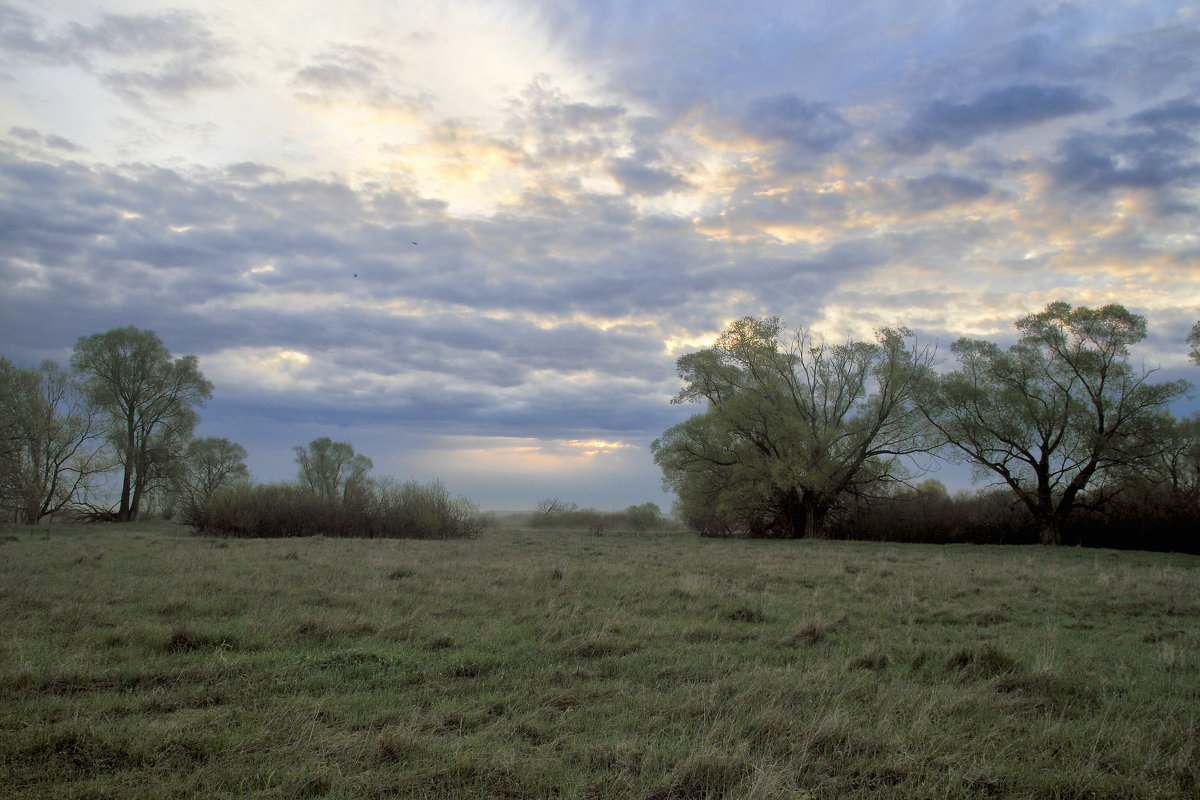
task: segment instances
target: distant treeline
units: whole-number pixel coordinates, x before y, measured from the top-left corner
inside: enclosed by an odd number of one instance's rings
[[[664,517],[658,505],[652,502],[630,506],[621,511],[607,512],[589,508],[579,508],[576,503],[549,497],[539,502],[537,510],[528,517],[527,524],[534,529],[553,530],[580,530],[594,533],[613,532],[643,532],[668,529],[678,530],[680,526],[674,520]]]

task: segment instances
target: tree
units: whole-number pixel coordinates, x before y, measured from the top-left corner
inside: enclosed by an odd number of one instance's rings
[[[84,379],[87,395],[108,417],[110,424],[109,437],[114,447],[123,475],[116,520],[123,521],[136,520],[142,499],[149,490],[167,484],[197,421],[196,408],[212,395],[212,385],[199,370],[197,356],[189,355],[174,359],[154,332],[127,326],[77,340],[71,362],[73,369]]]
[[[318,496],[327,500],[341,500],[348,503],[353,502],[367,487],[367,474],[373,467],[372,460],[360,454],[356,454],[351,444],[342,442],[334,442],[326,436],[312,441],[307,448],[300,446],[295,447],[296,462],[300,467],[298,477],[301,483]]]
[[[1114,483],[1118,489],[1140,484],[1140,489],[1155,488],[1153,493],[1164,507],[1159,512],[1200,512],[1200,413],[1179,420],[1167,412],[1158,416],[1148,434],[1152,442],[1147,457],[1127,468],[1115,470]]]
[[[807,330],[787,334],[779,319],[746,318],[731,323],[712,347],[679,357],[676,368],[685,385],[672,403],[703,402],[707,410],[668,430],[650,446],[668,489],[676,492],[678,516],[705,535],[821,536],[827,515],[847,493],[860,493],[904,475],[906,458],[927,450],[926,424],[912,402],[934,357],[931,349],[918,347],[908,329],[883,329],[873,342],[851,341],[837,346],[817,342]]]
[[[249,470],[244,462],[248,454],[242,446],[227,439],[215,437],[193,438],[188,444],[183,456],[183,475],[180,489],[185,506],[189,509],[201,509],[218,490],[249,479]]]
[[[22,369],[0,356],[0,510],[20,522],[32,524],[72,503],[91,486],[92,479],[109,468],[100,445],[102,431],[96,420],[96,408],[88,403],[80,388],[67,372],[54,362],[46,361],[37,369]]]
[[[1200,321],[1197,321],[1193,326],[1187,338],[1187,342],[1190,346],[1189,357],[1195,364],[1200,365]]]
[[[1060,543],[1064,525],[1090,483],[1108,470],[1136,463],[1153,453],[1152,430],[1169,403],[1188,390],[1187,382],[1149,383],[1153,370],[1135,371],[1129,363],[1129,347],[1146,337],[1146,320],[1116,304],[1097,309],[1074,307],[1059,301],[1016,322],[1021,339],[1007,351],[987,341],[961,338],[950,348],[962,366],[934,382],[922,408],[959,458],[971,464],[980,474],[993,474],[1012,490],[1034,517],[1042,543]]]

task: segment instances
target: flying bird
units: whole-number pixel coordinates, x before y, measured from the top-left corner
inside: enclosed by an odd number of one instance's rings
[[[418,243],[414,241],[410,243],[413,245],[417,245]]]

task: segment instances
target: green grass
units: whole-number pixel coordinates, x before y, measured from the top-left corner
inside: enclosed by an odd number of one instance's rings
[[[0,796],[15,798],[335,797],[488,798],[1186,798],[1200,796],[1200,557],[1056,548],[885,545],[863,543],[700,540],[687,534],[603,535],[497,530],[471,541],[305,539],[220,541],[162,524],[0,530]]]

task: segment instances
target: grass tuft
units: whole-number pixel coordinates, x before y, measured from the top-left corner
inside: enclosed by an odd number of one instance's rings
[[[953,653],[946,662],[947,670],[958,673],[963,679],[985,679],[1013,673],[1017,667],[1016,660],[991,644],[991,642],[978,647],[962,648]]]

